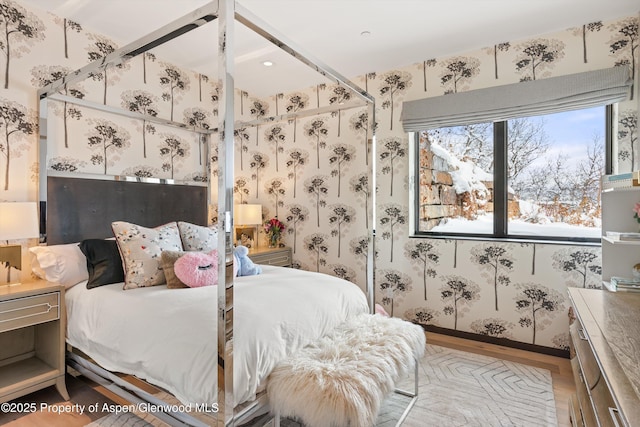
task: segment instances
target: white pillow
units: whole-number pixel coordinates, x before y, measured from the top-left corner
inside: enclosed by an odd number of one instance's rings
[[[201,226],[186,222],[178,221],[178,226],[183,247],[185,251],[194,251],[209,252],[217,248],[218,242],[218,233],[217,228]]]
[[[32,271],[39,277],[50,282],[61,284],[68,288],[88,279],[88,271],[86,262],[86,258],[79,248],[78,243],[73,243],[69,244],[44,246],[36,246],[28,249],[34,255],[32,259]]]

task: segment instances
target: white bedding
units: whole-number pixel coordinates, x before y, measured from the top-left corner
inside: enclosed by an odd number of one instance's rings
[[[123,291],[121,283],[88,290],[82,282],[66,292],[67,316],[67,342],[90,356],[105,369],[135,375],[169,391],[184,403],[215,403],[217,391],[217,325],[216,310],[217,286],[188,289],[170,289],[160,286]],[[236,405],[253,398],[277,362],[326,333],[349,317],[368,311],[365,295],[356,285],[333,276],[280,267],[262,266],[264,272],[258,276],[237,277],[234,282],[234,396]]]

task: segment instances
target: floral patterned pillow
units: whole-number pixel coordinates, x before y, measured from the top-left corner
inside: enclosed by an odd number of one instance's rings
[[[152,229],[126,222],[118,221],[111,224],[123,261],[125,276],[124,290],[159,285],[166,283],[161,261],[161,254],[163,250],[182,251],[182,245],[177,223],[173,222]]]
[[[218,232],[216,228],[206,227],[179,221],[178,226],[183,247],[185,251],[196,251],[209,252],[212,250],[217,249],[218,241]]]

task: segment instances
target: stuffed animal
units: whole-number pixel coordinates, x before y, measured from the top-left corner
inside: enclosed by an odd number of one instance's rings
[[[389,315],[384,308],[379,304],[375,304],[375,313],[381,315],[385,317],[390,317]]]
[[[193,288],[198,287],[213,285],[217,284],[218,280],[218,269],[217,250],[213,250],[208,253],[200,252],[187,252],[175,261],[174,268],[175,275],[186,285]]]
[[[237,272],[237,276],[247,276],[260,274],[262,272],[262,268],[258,265],[254,264],[252,260],[248,256],[249,249],[244,246],[240,245],[235,248],[234,253],[234,262],[238,264]]]

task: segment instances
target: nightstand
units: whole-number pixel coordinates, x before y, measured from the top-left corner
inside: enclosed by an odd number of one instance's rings
[[[254,249],[250,249],[248,256],[254,263],[259,264],[288,267],[291,267],[292,263],[292,251],[290,247],[285,247],[271,248],[267,247],[263,248],[262,247]]]
[[[13,285],[0,285],[0,402],[6,402],[49,386],[53,384],[65,400],[69,400],[65,382],[65,329],[64,286],[43,281],[34,281]]]

